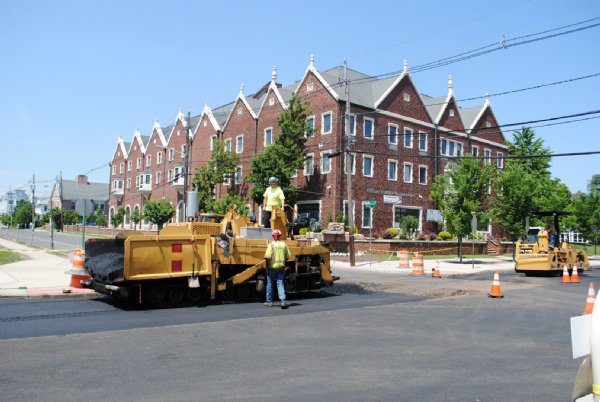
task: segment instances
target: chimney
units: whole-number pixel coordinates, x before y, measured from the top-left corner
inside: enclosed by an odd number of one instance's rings
[[[76,179],[78,185],[85,185],[89,184],[88,181],[88,179],[86,175],[78,175]]]

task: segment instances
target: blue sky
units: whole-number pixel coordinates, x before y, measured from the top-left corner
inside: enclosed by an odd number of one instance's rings
[[[600,17],[600,3],[592,0],[571,1],[513,0],[498,2],[466,1],[455,2],[441,1],[408,2],[388,1],[225,1],[32,1],[24,0],[0,4],[0,115],[3,150],[0,160],[0,193],[16,188],[30,189],[28,182],[35,173],[38,194],[48,194],[50,187],[42,187],[61,173],[69,179],[110,162],[119,136],[130,141],[136,128],[148,135],[156,118],[164,125],[172,124],[179,110],[199,114],[207,101],[212,108],[235,99],[242,82],[249,94],[269,81],[273,64],[278,66],[278,81],[286,85],[301,77],[313,53],[317,68],[325,69],[341,64],[347,56],[350,68],[373,75],[402,70],[403,58],[408,60],[409,68],[500,41],[504,33],[506,39]],[[448,74],[452,74],[457,99],[480,96],[588,75],[600,72],[600,26],[587,30],[491,53],[462,62],[412,74],[419,91],[435,97],[446,93]],[[493,110],[501,124],[541,119],[600,109],[600,76],[576,82],[491,98]],[[599,118],[570,124],[536,128],[537,133],[554,152],[600,151]],[[591,174],[600,173],[600,155],[554,158],[551,171],[573,191],[584,191]],[[109,167],[90,173],[90,181],[109,182]],[[482,100],[461,102],[462,107],[472,106]],[[512,131],[505,130],[506,139],[512,139]]]

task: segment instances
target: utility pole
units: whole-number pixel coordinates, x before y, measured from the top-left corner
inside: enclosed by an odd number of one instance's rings
[[[355,267],[355,250],[354,219],[354,203],[352,191],[352,161],[351,148],[352,142],[350,128],[350,91],[347,70],[347,58],[344,61],[344,72],[345,88],[346,102],[344,122],[346,142],[346,169],[347,191],[348,218],[349,226],[348,230],[349,234],[349,258],[351,267]]]
[[[187,220],[187,212],[188,208],[187,201],[188,179],[188,175],[189,155],[190,152],[189,147],[189,132],[191,121],[190,115],[190,111],[188,109],[187,122],[185,129],[185,145],[184,166],[183,170],[184,178],[183,203],[184,209],[183,207],[184,222],[188,221]]]
[[[32,232],[35,227],[35,175],[34,173],[32,180],[31,188],[32,194]]]
[[[50,224],[50,231],[51,229],[50,236],[50,249],[54,251],[54,228],[53,209],[53,204],[52,195],[50,198],[50,220],[49,218]]]
[[[64,225],[63,206],[63,187],[62,170],[60,173],[59,193],[60,212],[60,216],[61,220],[60,221],[61,231],[65,230],[64,229]]]

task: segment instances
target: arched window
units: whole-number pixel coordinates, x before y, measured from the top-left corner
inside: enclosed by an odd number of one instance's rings
[[[125,210],[125,212],[124,223],[128,225],[130,224],[131,209],[130,206],[127,206]]]

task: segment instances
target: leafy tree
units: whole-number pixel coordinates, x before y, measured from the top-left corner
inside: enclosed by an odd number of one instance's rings
[[[14,216],[14,221],[17,225],[22,226],[26,226],[30,224],[32,220],[32,205],[29,201],[25,200],[19,200],[16,205]]]
[[[74,210],[62,210],[61,217],[62,215],[63,224],[66,225],[73,225],[77,224],[80,220],[80,216],[78,212]]]
[[[138,209],[135,209],[131,216],[131,219],[134,223],[134,230],[137,230],[137,225],[142,221],[143,217],[144,217],[142,213],[140,213]]]
[[[248,182],[252,184],[250,195],[253,200],[260,204],[263,198],[263,194],[268,185],[269,177],[274,176],[278,178],[280,185],[286,194],[286,204],[292,204],[297,200],[298,194],[296,187],[292,185],[292,178],[298,170],[304,168],[306,134],[310,128],[306,120],[310,113],[308,105],[296,93],[290,100],[288,108],[278,116],[278,122],[280,133],[272,144],[252,158],[251,171],[247,178]]]
[[[462,238],[471,232],[471,226],[472,212],[477,212],[485,216],[489,213],[487,209],[490,198],[488,191],[494,170],[491,164],[482,163],[477,159],[465,158],[460,160],[455,169],[449,169],[446,175],[437,176],[431,188],[430,197],[437,205],[445,219],[448,230],[459,237],[459,256],[462,263]]]
[[[236,167],[240,164],[240,156],[232,151],[225,150],[225,145],[222,140],[218,140],[214,143],[211,157],[208,161],[206,166],[202,166],[197,169],[194,177],[193,182],[198,192],[198,211],[213,211],[212,205],[215,201],[215,191],[216,185],[223,182],[223,178],[227,175],[231,177],[234,175]]]
[[[416,232],[419,226],[419,222],[417,218],[416,217],[411,215],[408,215],[403,217],[400,223],[400,229],[401,227],[403,233],[406,237],[408,239],[412,237]]]
[[[167,200],[163,199],[161,200],[150,200],[146,202],[144,208],[143,217],[147,219],[158,226],[158,230],[162,229],[163,225],[175,214],[176,208]]]
[[[96,212],[95,213],[95,220],[97,225],[100,226],[106,226],[106,217],[102,208],[97,208]]]
[[[11,221],[11,217],[10,214],[5,213],[0,215],[0,223],[2,223],[2,225],[6,226],[10,225]]]
[[[125,210],[123,207],[119,207],[116,213],[115,214],[112,210],[111,213],[110,221],[114,229],[120,226],[123,222],[125,214]]]
[[[591,193],[600,192],[600,174],[594,174],[591,178],[589,183],[588,184],[588,192]]]
[[[600,192],[596,191],[587,194],[582,194],[574,203],[573,208],[577,226],[577,229],[580,230],[584,237],[589,240],[594,240],[594,244],[599,236],[600,238]]]
[[[544,146],[543,140],[539,138],[535,138],[535,132],[531,128],[523,127],[522,129],[513,133],[513,141],[508,143],[508,153],[512,156],[522,156],[525,158],[513,159],[509,160],[509,163],[518,164],[523,166],[525,170],[531,173],[535,173],[549,177],[551,172],[549,171],[551,158],[551,150]]]
[[[243,214],[248,214],[249,210],[244,199],[241,196],[237,195],[228,194],[225,198],[219,200],[213,201],[210,212],[223,215],[227,213],[232,206],[239,212]]]

